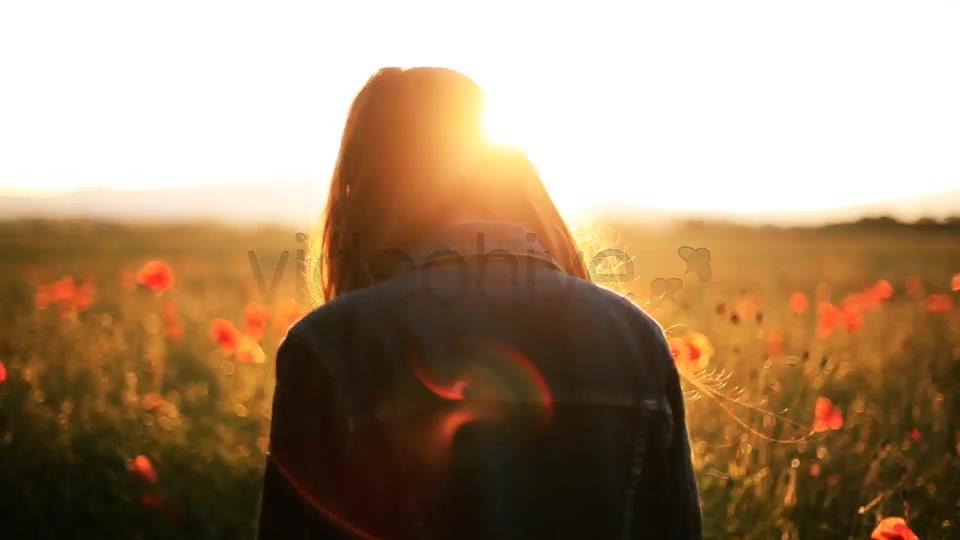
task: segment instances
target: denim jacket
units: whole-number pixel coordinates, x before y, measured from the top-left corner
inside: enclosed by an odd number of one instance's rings
[[[265,470],[258,530],[260,540],[359,538],[427,540],[518,539],[701,539],[701,517],[687,434],[679,377],[660,326],[638,307],[616,293],[561,272],[525,229],[509,224],[476,222],[450,227],[407,254],[408,268],[374,285],[348,293],[310,313],[290,330],[278,352],[269,455]]]

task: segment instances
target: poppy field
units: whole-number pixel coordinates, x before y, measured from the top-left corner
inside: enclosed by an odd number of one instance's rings
[[[613,247],[629,255],[630,264],[618,263],[619,280],[602,284],[628,294],[664,326],[687,393],[687,416],[707,539],[960,539],[960,236],[954,231],[905,227],[804,230],[709,228],[653,231],[609,222],[581,229],[581,246],[594,271],[602,262],[592,255]],[[297,251],[305,248],[297,231],[275,228],[244,229],[215,225],[132,225],[25,221],[0,224],[0,515],[4,538],[253,538],[269,425],[276,349],[287,328],[311,307],[299,290]],[[677,251],[682,245],[710,250],[710,274],[691,273]],[[651,282],[677,279],[668,299],[651,293]]]

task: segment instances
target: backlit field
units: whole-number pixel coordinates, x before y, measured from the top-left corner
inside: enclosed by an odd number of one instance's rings
[[[688,417],[708,539],[869,539],[882,518],[902,517],[921,540],[960,538],[960,291],[960,235],[955,231],[894,229],[791,232],[725,230],[652,233],[612,225],[586,230],[583,246],[587,260],[603,249],[621,249],[634,263],[616,269],[630,281],[604,283],[630,293],[669,330],[689,394]],[[252,538],[273,390],[273,356],[284,331],[307,306],[297,294],[297,250],[306,248],[290,230],[235,230],[211,225],[162,226],[24,222],[0,224],[0,524],[3,538]],[[701,280],[677,254],[681,245],[710,250],[712,274]],[[651,301],[650,284],[656,278],[683,280],[674,300]],[[268,289],[283,251],[289,253],[272,298],[264,295],[251,265],[251,251]]]

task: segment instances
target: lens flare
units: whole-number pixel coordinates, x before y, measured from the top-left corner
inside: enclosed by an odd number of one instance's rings
[[[328,508],[323,504],[301,483],[297,479],[273,454],[269,454],[268,458],[285,479],[303,499],[308,504],[324,516],[332,523],[356,537],[365,540],[380,540],[378,537],[358,527]]]
[[[441,362],[431,362],[430,365],[445,369],[448,374],[446,378],[453,382],[443,382],[440,377],[428,373],[423,357],[412,347],[409,358],[412,373],[419,382],[434,395],[448,401],[467,401],[473,403],[490,402],[534,404],[542,405],[542,415],[548,419],[552,417],[554,408],[553,397],[543,375],[527,357],[512,347],[490,339],[468,338],[456,353],[451,353],[450,357]]]
[[[533,387],[534,393],[532,401],[542,404],[544,408],[543,412],[548,419],[552,417],[554,408],[552,395],[543,375],[527,357],[510,347],[498,342],[486,340],[479,341],[497,352],[510,361],[514,367],[519,368],[523,375],[521,382],[526,382]]]
[[[447,414],[444,418],[440,425],[440,435],[444,444],[449,445],[453,440],[458,430],[466,424],[481,419],[481,416],[475,411],[468,409],[463,410],[457,410]]]
[[[429,390],[434,394],[444,399],[454,401],[462,401],[464,398],[463,394],[469,382],[464,379],[459,379],[448,385],[443,385],[430,379],[426,374],[418,358],[414,356],[411,360],[412,370],[417,379]]]

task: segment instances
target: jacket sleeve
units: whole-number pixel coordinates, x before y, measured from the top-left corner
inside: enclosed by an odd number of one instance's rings
[[[343,426],[336,411],[333,380],[321,359],[302,339],[291,333],[279,347],[276,364],[276,383],[273,404],[268,454],[263,480],[257,536],[259,540],[337,539],[350,537],[330,506],[337,493],[335,471],[342,456]]]
[[[659,340],[659,355],[664,358],[668,366],[666,373],[666,397],[672,416],[672,426],[666,460],[666,483],[664,487],[667,505],[664,509],[668,518],[667,529],[670,540],[702,540],[702,518],[698,492],[692,464],[691,450],[685,417],[685,409],[679,375],[665,340]]]
[[[685,410],[679,374],[662,328],[651,319],[645,318],[637,331],[646,346],[640,364],[642,381],[652,382],[643,391],[654,392],[659,403],[653,422],[639,427],[639,438],[634,441],[635,449],[644,445],[646,450],[635,497],[627,508],[629,529],[623,536],[635,539],[702,540],[701,512],[685,418]]]

